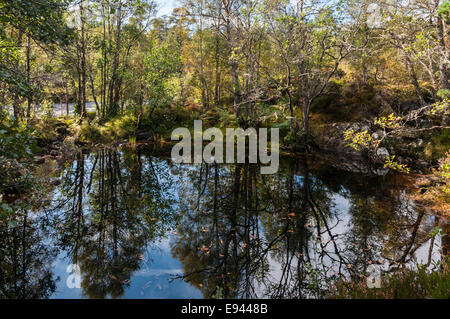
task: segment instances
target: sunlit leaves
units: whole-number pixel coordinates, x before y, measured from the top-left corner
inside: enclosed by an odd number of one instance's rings
[[[410,169],[406,166],[408,165],[400,164],[395,161],[395,156],[391,156],[393,157],[387,157],[385,163],[384,167],[387,168],[389,168],[395,171],[397,171],[403,173],[409,173],[410,171]]]
[[[402,118],[394,115],[392,112],[389,116],[385,117],[379,117],[374,119],[374,124],[379,126],[384,129],[395,129],[400,127],[401,125],[400,120],[401,122]]]
[[[360,150],[364,148],[369,148],[372,144],[373,141],[371,136],[367,131],[359,132],[355,132],[355,131],[351,129],[352,130],[346,130],[344,133],[344,138],[347,143],[347,146],[352,148],[355,150]]]
[[[146,73],[145,77],[149,87],[149,96],[156,99],[164,97],[166,90],[166,81],[172,76],[179,72],[181,67],[181,61],[180,57],[174,49],[167,43],[158,44],[158,41],[153,41],[152,48],[147,53],[144,59],[144,61],[146,68]]]

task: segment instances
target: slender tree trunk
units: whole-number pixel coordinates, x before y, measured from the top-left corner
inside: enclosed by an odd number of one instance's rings
[[[14,95],[13,106],[13,110],[14,118],[18,119],[20,115],[20,104],[19,106],[20,98],[19,96],[16,92]],[[20,47],[22,44],[22,39],[23,35],[22,31],[19,31],[18,39],[17,44]],[[19,68],[19,64],[18,62],[14,62],[14,67],[17,71]]]
[[[219,43],[220,45],[219,31],[220,21],[217,21],[217,24],[215,38],[216,36],[215,43],[215,81],[214,98],[214,102],[216,108],[217,106],[218,108],[220,99],[219,96],[220,79],[219,68],[219,56],[220,58],[219,51]],[[220,7],[219,10],[220,12]]]
[[[309,131],[309,117],[310,107],[310,103],[307,99],[303,99],[302,105],[303,123],[303,128],[305,140],[306,142]]]
[[[66,83],[65,92],[66,108],[66,115],[69,116],[69,104],[68,89],[68,83]]]
[[[232,29],[231,12],[232,11],[231,4],[228,2],[224,5],[225,13],[226,39],[227,39],[228,45],[230,52],[229,60],[231,80],[232,80],[233,100],[233,105],[237,120],[240,121],[241,112],[240,85],[238,73],[238,63],[236,55],[237,53],[237,49],[235,45],[235,38],[232,33]]]
[[[101,77],[102,75],[101,85],[102,89],[101,90],[102,97],[101,106],[101,119],[104,119],[106,115],[106,99],[107,93],[106,93],[107,71],[107,53],[106,46],[107,48],[106,27],[106,22],[105,5],[105,1],[103,0],[102,3],[102,13],[103,35],[103,42],[102,49],[103,57],[102,72]]]
[[[121,81],[119,73],[119,56],[121,44],[122,10],[122,2],[119,2],[116,17],[117,28],[116,31],[116,37],[115,50],[113,58],[113,63],[111,71],[111,78],[109,84],[108,92],[109,96],[109,103],[108,107],[109,111],[108,113],[111,115],[115,114],[118,110],[119,106],[119,101]]]
[[[295,143],[298,132],[298,127],[297,120],[295,114],[293,102],[293,99],[291,91],[291,69],[289,65],[289,62],[286,61],[286,67],[287,87],[287,93],[289,101],[290,122],[291,135]]]
[[[303,119],[302,121],[303,137],[303,141],[305,145],[307,144],[309,131],[309,121],[310,103],[311,103],[308,92],[307,80],[307,76],[305,70],[305,61],[303,61],[298,65],[300,76],[300,93],[301,99],[300,101],[302,109],[302,115]]]
[[[421,89],[417,76],[414,66],[411,60],[407,54],[405,52],[405,58],[408,68],[410,72],[411,79],[417,95],[419,99],[420,105],[423,106],[425,105],[425,102]]]
[[[80,88],[80,101],[81,105],[80,110],[80,115],[83,119],[86,115],[86,58],[86,50],[85,27],[85,15],[84,0],[82,0],[80,3],[81,31],[81,63],[80,70],[81,72],[80,77],[81,83]]]
[[[27,81],[28,85],[30,85],[31,79],[31,39],[29,35],[28,34],[27,41],[26,57],[27,63]],[[30,118],[31,114],[32,99],[31,92],[29,92],[27,99],[27,113],[26,115],[28,120]]]
[[[203,45],[203,0],[200,0],[199,26],[199,49],[200,57],[199,70],[199,74],[202,85],[202,102],[203,106],[207,109],[209,109],[209,93],[208,84],[205,78],[204,73],[204,68]]]
[[[440,46],[440,58],[439,69],[441,80],[441,88],[444,89],[450,90],[450,66],[448,62],[450,58],[449,55],[450,50],[446,43],[445,36],[446,32],[446,27],[445,23],[439,14],[437,17],[437,27],[438,35]],[[439,4],[439,0],[435,0],[438,6]]]

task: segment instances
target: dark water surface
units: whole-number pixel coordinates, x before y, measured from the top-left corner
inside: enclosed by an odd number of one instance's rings
[[[339,278],[347,280],[361,278],[369,264],[381,264],[384,270],[392,270],[401,265],[416,262],[433,266],[441,257],[441,235],[431,241],[429,234],[442,222],[414,207],[403,187],[398,184],[395,177],[371,177],[343,172],[314,162],[297,159],[283,160],[278,175],[261,175],[257,165],[181,165],[172,163],[169,158],[142,151],[97,150],[86,155],[81,153],[52,175],[53,189],[49,192],[45,210],[27,211],[15,227],[1,227],[0,296],[8,298],[298,298],[324,297],[330,283]],[[78,265],[81,273],[81,288],[69,288],[67,266]]]

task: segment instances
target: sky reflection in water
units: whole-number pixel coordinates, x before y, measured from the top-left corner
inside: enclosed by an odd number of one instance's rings
[[[148,152],[100,150],[86,155],[80,153],[53,177],[55,186],[49,194],[50,202],[44,212],[28,212],[16,229],[1,233],[2,247],[20,245],[16,253],[2,251],[3,295],[30,298],[302,298],[325,296],[330,282],[339,278],[360,278],[370,263],[381,263],[385,269],[392,269],[415,258],[422,263],[429,263],[430,239],[428,233],[442,222],[415,209],[400,186],[396,186],[395,178],[372,178],[338,171],[330,167],[304,161],[282,161],[280,173],[264,177],[259,174],[259,168],[253,165],[176,165],[166,158],[153,156]],[[69,289],[66,284],[68,264],[79,264],[82,275],[81,289]],[[437,237],[430,262],[440,259],[441,238]],[[25,251],[25,258],[15,258]]]

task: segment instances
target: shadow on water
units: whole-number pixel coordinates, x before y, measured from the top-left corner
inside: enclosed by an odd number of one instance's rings
[[[417,209],[409,200],[405,189],[396,183],[395,177],[375,178],[341,172],[326,166],[304,160],[283,160],[278,174],[261,176],[259,166],[246,164],[226,165],[217,164],[185,165],[174,164],[167,158],[153,155],[149,152],[129,150],[124,151],[103,149],[87,154],[78,153],[77,157],[66,163],[54,176],[54,188],[48,195],[49,203],[44,211],[23,210],[13,221],[0,226],[0,297],[9,298],[293,298],[324,297],[331,282],[339,279],[360,280],[370,264],[380,264],[386,272],[415,262],[433,267],[442,258],[441,241],[449,239],[429,235],[437,227],[447,228],[441,221]],[[67,265],[77,264],[81,272],[81,288],[70,289],[67,284]]]

